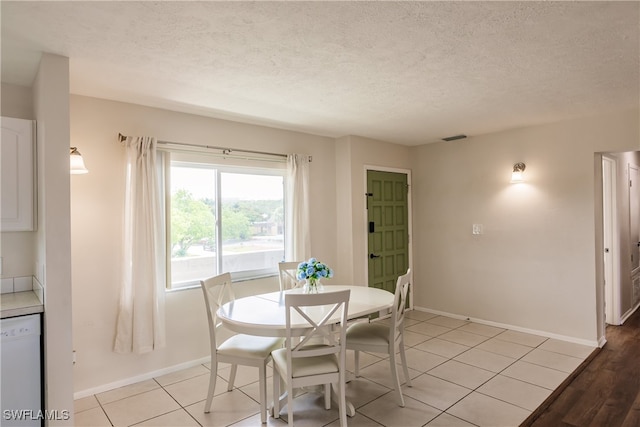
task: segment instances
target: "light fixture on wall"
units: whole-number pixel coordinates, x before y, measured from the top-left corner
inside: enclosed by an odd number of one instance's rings
[[[70,147],[70,174],[84,174],[89,173],[85,166],[81,153],[77,149],[76,147]]]
[[[511,183],[519,183],[524,182],[523,173],[526,167],[525,163],[519,162],[514,164],[512,174]]]

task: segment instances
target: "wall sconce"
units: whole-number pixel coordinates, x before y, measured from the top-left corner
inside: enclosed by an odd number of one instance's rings
[[[81,153],[77,149],[76,147],[70,147],[70,174],[84,174],[89,173],[85,166]]]
[[[524,182],[523,175],[524,169],[525,171],[526,166],[523,162],[519,162],[515,164],[514,163],[512,174],[511,183],[519,183]]]

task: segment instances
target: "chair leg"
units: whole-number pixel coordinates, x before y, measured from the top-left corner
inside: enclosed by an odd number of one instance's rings
[[[287,382],[286,389],[287,387],[287,401],[288,413],[288,417],[287,421],[288,425],[293,426],[293,403],[294,397],[293,393],[292,380],[289,376]]]
[[[210,376],[208,392],[204,411],[205,413],[209,413],[212,405],[212,401],[214,394],[216,384],[217,374],[217,363],[212,362],[210,372]]]
[[[341,427],[347,427],[347,418],[346,395],[346,375],[344,371],[341,371],[338,388],[339,390],[339,403],[338,401],[339,409],[340,423]]]
[[[260,405],[261,414],[260,418],[262,424],[266,424],[266,410],[267,412],[266,403],[267,398],[266,387],[266,363],[265,363],[259,367],[259,371]]]
[[[330,383],[324,385],[324,397],[325,409],[330,411],[331,407],[331,385]]]
[[[359,352],[360,351],[356,350],[354,352],[354,366],[355,364],[354,372],[356,377],[358,377],[360,376],[359,367]]]
[[[273,414],[272,414],[274,418],[279,418],[280,408],[280,399],[281,395],[280,390],[281,379],[280,374],[277,370],[274,362],[273,367]]]
[[[392,380],[397,394],[398,402],[399,406],[404,407],[405,405],[400,384],[397,366],[395,349],[393,347],[390,352],[390,368],[392,376]]]
[[[399,347],[400,351],[401,359],[406,383],[408,387],[412,387],[411,379],[409,375],[408,368],[405,351],[405,348],[403,340],[402,340]]]
[[[232,364],[230,374],[227,390],[228,391],[232,391],[234,384],[237,371],[237,364]]]

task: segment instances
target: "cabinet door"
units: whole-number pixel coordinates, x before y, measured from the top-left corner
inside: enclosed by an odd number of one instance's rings
[[[34,160],[33,121],[13,118],[1,117],[1,124],[2,131],[1,136],[0,165],[1,184],[0,231],[34,231]]]

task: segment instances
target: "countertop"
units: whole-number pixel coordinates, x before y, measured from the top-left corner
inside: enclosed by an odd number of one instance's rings
[[[33,291],[23,291],[25,292],[5,293],[0,295],[0,318],[5,318],[40,313],[44,312],[44,306],[37,293]]]

